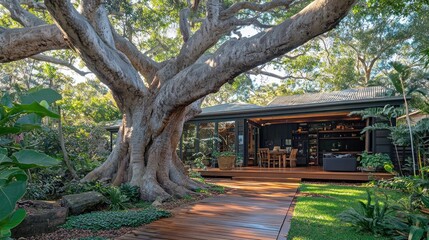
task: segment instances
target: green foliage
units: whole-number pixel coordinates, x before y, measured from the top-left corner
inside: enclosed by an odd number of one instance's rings
[[[370,154],[366,152],[363,152],[361,156],[361,159],[359,160],[362,166],[366,168],[371,168],[375,169],[380,168],[384,168],[387,164],[387,166],[391,166],[392,165],[392,161],[390,159],[389,155],[381,153]]]
[[[140,190],[138,186],[132,186],[131,184],[127,183],[123,184],[122,184],[119,189],[121,193],[127,197],[131,203],[136,203],[140,201]]]
[[[374,219],[374,217],[368,217],[367,213],[358,212],[354,209],[343,212],[340,216],[342,220],[349,222],[359,230],[362,231],[370,231],[374,234],[388,236],[396,240],[400,240],[413,239],[417,240],[426,239],[429,235],[429,219],[427,215],[423,215],[419,212],[429,207],[429,181],[415,176],[413,177],[396,177],[393,179],[378,181],[377,187],[393,189],[402,191],[404,193],[403,197],[394,201],[394,204],[387,205],[387,197],[382,206],[386,206],[390,214],[379,224],[373,224],[369,220]],[[370,197],[369,197],[368,204],[363,204],[364,209],[369,209]],[[377,226],[377,232],[370,228]]]
[[[2,203],[0,206],[0,239],[9,238],[11,234],[10,230],[20,224],[25,217],[25,210],[21,209],[15,210],[16,202],[24,196],[26,189],[28,177],[25,171],[31,168],[42,168],[51,167],[58,164],[58,161],[44,154],[31,150],[26,149],[13,152],[7,149],[8,145],[5,145],[6,148],[1,148],[0,155],[0,202]],[[9,94],[4,94],[1,99],[0,108],[0,135],[16,134],[29,131],[40,127],[40,119],[46,116],[58,117],[58,115],[50,111],[46,107],[45,103],[34,102],[27,104],[12,103]],[[26,123],[21,119],[26,119]],[[10,141],[1,141],[4,142],[12,142]],[[37,92],[32,93],[37,95]]]
[[[119,188],[115,187],[110,187],[112,188],[108,188],[102,193],[108,198],[109,202],[109,205],[110,209],[115,211],[119,210],[123,210],[128,208],[129,207],[128,203],[130,200],[126,195],[122,194],[122,193]]]
[[[79,176],[82,177],[99,165],[107,158],[110,153],[109,144],[109,138],[108,133],[105,129],[105,125],[101,124],[83,124],[85,125],[63,126],[63,134],[66,147],[70,161],[74,166]],[[21,144],[24,146],[35,146],[35,148],[57,158],[63,158],[63,154],[58,139],[58,131],[55,129],[44,127],[43,129],[27,134]],[[43,173],[45,179],[40,179],[36,174],[35,180],[47,181],[48,176]],[[50,178],[54,178],[59,174],[64,175],[64,173],[54,173]],[[64,177],[69,178],[66,174]]]
[[[124,184],[119,187],[108,185],[101,182],[91,182],[81,183],[77,181],[72,181],[66,185],[63,190],[64,194],[73,194],[85,192],[90,191],[96,191],[102,193],[108,200],[109,208],[113,210],[122,210],[130,208],[135,207],[134,203],[138,203],[140,200],[140,195],[139,188],[135,186],[131,186],[130,184]]]
[[[392,210],[388,203],[388,199],[387,195],[384,195],[384,199],[382,200],[375,194],[367,190],[367,201],[359,201],[360,209],[351,208],[339,214],[339,218],[343,221],[351,224],[355,228],[359,231],[366,232],[370,232],[376,235],[386,235],[387,227],[392,220],[392,215],[391,217]]]
[[[350,112],[349,116],[361,116],[363,120],[369,119],[370,118],[374,118],[385,121],[389,121],[392,119],[402,116],[404,113],[404,109],[389,105],[386,105],[382,108],[370,108],[362,110]]]
[[[210,161],[211,159],[210,157],[201,152],[200,152],[193,154],[191,159],[190,159],[186,162],[192,167],[194,167],[198,169],[206,169],[205,161]]]
[[[67,85],[62,92],[63,96],[63,100],[59,102],[63,111],[64,120],[67,125],[72,125],[76,126],[83,125],[91,125],[102,122],[115,121],[121,118],[121,115],[114,101],[113,97],[106,87],[97,81],[88,81],[72,85]]]
[[[76,216],[72,216],[68,218],[66,223],[62,227],[66,229],[81,229],[97,231],[100,230],[105,230],[118,229],[122,227],[137,227],[143,224],[147,224],[151,222],[161,218],[168,217],[171,215],[169,212],[153,208],[149,208],[141,211],[112,211],[96,212],[84,214]]]
[[[226,151],[222,152],[214,152],[213,155],[215,157],[225,157],[232,156],[236,156],[236,153],[234,152],[229,151]]]

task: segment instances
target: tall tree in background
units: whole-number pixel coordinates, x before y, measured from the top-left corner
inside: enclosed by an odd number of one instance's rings
[[[0,33],[0,62],[7,62],[29,57],[47,51],[71,47],[83,60],[88,68],[105,84],[109,87],[123,116],[122,123],[114,149],[104,164],[86,176],[85,180],[110,179],[114,182],[127,182],[140,187],[143,199],[153,200],[158,197],[162,200],[174,195],[182,196],[201,186],[188,178],[181,162],[176,153],[176,148],[180,138],[184,122],[200,111],[199,107],[203,98],[210,93],[216,92],[224,84],[240,74],[286,53],[336,26],[354,4],[355,0],[317,0],[312,2],[296,14],[273,26],[269,26],[258,34],[248,38],[225,38],[231,33],[244,26],[261,25],[260,18],[266,16],[273,9],[286,10],[297,1],[289,0],[276,0],[259,3],[240,1],[228,1],[210,0],[203,2],[195,1],[193,5],[183,5],[178,23],[183,42],[177,54],[167,60],[160,62],[150,58],[127,38],[120,34],[113,28],[107,11],[102,1],[81,0],[79,11],[67,0],[45,0],[46,7],[57,24],[48,24],[20,6],[17,0],[0,2],[9,10],[13,19],[20,23],[24,28],[2,29]],[[160,3],[152,2],[147,5],[152,7]]]
[[[320,91],[328,91],[376,85],[390,86],[387,75],[391,67],[388,62],[395,61],[400,61],[410,66],[414,67],[415,71],[424,71],[424,63],[422,59],[429,48],[429,32],[420,30],[429,28],[429,18],[427,14],[429,7],[429,2],[425,0],[408,0],[404,1],[386,0],[359,0],[351,12],[339,25],[336,29],[325,34],[321,35],[289,53],[285,57],[277,59],[273,65],[285,73],[283,79],[287,81],[292,81],[301,86],[314,86],[306,89]]]

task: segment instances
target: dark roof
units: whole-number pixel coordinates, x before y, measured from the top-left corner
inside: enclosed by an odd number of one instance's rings
[[[383,107],[388,104],[394,106],[402,105],[403,101],[402,95],[395,97],[385,97],[366,99],[355,101],[351,100],[316,103],[289,105],[269,106],[251,109],[247,109],[230,111],[224,111],[205,113],[201,113],[189,121],[214,120],[228,120],[236,118],[253,118],[257,117],[280,116],[303,114],[322,112],[352,111],[361,110],[366,108]]]
[[[238,103],[228,103],[226,104],[221,104],[209,107],[203,108],[201,114],[205,114],[212,113],[230,111],[237,111],[241,110],[254,109],[261,108],[263,107],[254,104]]]
[[[203,108],[201,113],[189,121],[214,120],[225,120],[237,118],[248,118],[272,116],[280,116],[302,114],[318,112],[347,111],[352,111],[375,107],[382,107],[387,104],[394,105],[399,105],[403,103],[403,97],[392,97],[387,95],[388,91],[383,87],[366,87],[368,88],[351,89],[326,93],[312,93],[300,95],[285,96],[277,97],[267,106],[260,106],[252,104],[238,103],[224,104]],[[116,131],[120,127],[118,125],[107,128],[110,131]]]
[[[267,105],[270,106],[284,106],[297,105],[319,103],[328,103],[342,101],[356,101],[369,99],[380,98],[386,97],[388,92],[386,88],[379,86],[371,87],[343,90],[339,91],[318,93],[309,93],[300,95],[282,96],[277,97]]]

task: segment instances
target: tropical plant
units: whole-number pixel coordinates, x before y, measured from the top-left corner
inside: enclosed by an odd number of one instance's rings
[[[371,168],[375,170],[378,169],[392,166],[393,165],[390,159],[389,155],[381,153],[370,154],[366,152],[363,152],[359,161],[364,168]]]
[[[139,190],[140,190],[138,186],[132,186],[131,184],[127,183],[123,184],[122,184],[119,189],[120,189],[121,193],[127,197],[131,203],[135,203],[140,201],[140,194]]]
[[[388,203],[388,198],[385,194],[382,200],[374,193],[367,189],[367,201],[359,201],[359,209],[351,208],[339,214],[339,218],[343,221],[349,223],[359,231],[366,232],[370,232],[376,235],[386,235],[387,227],[392,219],[392,210]]]
[[[15,210],[17,201],[23,197],[26,191],[28,176],[26,172],[31,168],[44,167],[49,167],[57,165],[58,161],[42,153],[37,152],[33,150],[23,149],[21,150],[14,145],[10,146],[13,142],[8,136],[19,134],[40,128],[41,119],[47,116],[55,118],[60,117],[49,109],[48,101],[44,100],[37,102],[36,99],[42,97],[44,92],[51,92],[48,90],[31,92],[27,95],[22,97],[22,101],[32,103],[21,104],[12,102],[9,94],[4,94],[0,101],[0,136],[2,149],[0,147],[0,201],[2,204],[0,206],[0,239],[8,239],[11,235],[11,229],[20,224],[25,217],[25,210],[21,209]]]
[[[429,144],[429,119],[423,119],[418,121],[415,125],[411,126],[411,131],[413,138],[413,143],[411,140],[409,133],[409,127],[405,125],[399,125],[392,129],[391,136],[393,143],[399,146],[409,146],[413,145],[416,150],[417,162],[420,175],[423,178],[427,177],[427,172],[429,156],[429,152],[427,147]]]
[[[416,164],[414,148],[413,133],[412,135],[411,123],[409,115],[409,106],[407,98],[411,93],[418,89],[406,89],[405,83],[410,77],[411,72],[411,68],[402,64],[398,62],[392,62],[391,65],[394,68],[395,72],[390,73],[388,76],[389,79],[397,92],[403,96],[404,101],[406,121],[409,133],[411,144],[410,143],[411,148],[411,152],[413,163],[413,172],[416,176]]]
[[[392,134],[392,131],[394,131],[396,126],[395,122],[393,120],[403,115],[403,108],[397,108],[390,105],[386,105],[382,108],[370,108],[358,111],[354,111],[349,114],[349,116],[361,116],[363,120],[374,118],[379,120],[380,122],[375,123],[372,125],[365,127],[361,132],[362,134],[370,131],[385,130],[389,131],[390,135]],[[399,171],[401,175],[403,175],[402,164],[399,155],[398,145],[393,141],[393,144],[395,151],[396,158],[398,162]]]
[[[108,198],[109,208],[114,211],[127,209],[130,205],[128,204],[130,200],[126,195],[121,192],[119,188],[115,187],[109,187],[111,188],[107,188],[106,191],[103,192],[103,196],[104,195]]]

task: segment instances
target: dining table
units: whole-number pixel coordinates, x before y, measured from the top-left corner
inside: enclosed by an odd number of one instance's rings
[[[279,169],[282,165],[285,169],[286,167],[286,162],[287,154],[290,152],[288,152],[284,149],[281,149],[277,150],[270,150],[270,155],[276,156],[274,157],[280,156],[279,161]]]

